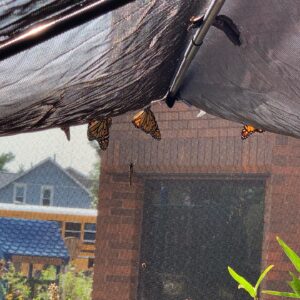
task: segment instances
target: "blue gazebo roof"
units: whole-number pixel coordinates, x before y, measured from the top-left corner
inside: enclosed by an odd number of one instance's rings
[[[12,256],[34,256],[50,258],[59,258],[67,262],[69,259],[68,251],[60,234],[58,224],[53,221],[32,220],[12,218],[0,218],[0,257],[7,259],[11,259]]]

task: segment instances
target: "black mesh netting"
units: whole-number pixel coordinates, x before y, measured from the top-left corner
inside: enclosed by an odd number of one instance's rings
[[[70,125],[83,123],[92,118],[107,115],[117,115],[130,110],[141,108],[153,100],[161,99],[166,94],[189,38],[187,27],[191,16],[203,12],[210,1],[182,1],[151,0],[135,2],[12,57],[0,62],[0,134],[6,134],[58,126],[62,124]],[[299,49],[298,19],[300,6],[299,1],[259,1],[234,0],[226,2],[221,12],[232,18],[240,29],[243,43],[242,47],[235,47],[226,38],[223,33],[212,28],[190,69],[181,90],[181,98],[188,102],[213,114],[239,122],[250,123],[267,130],[299,137],[300,132],[299,109]],[[64,10],[58,1],[25,1],[18,5],[15,0],[1,5],[1,18],[0,27],[1,39],[6,38],[8,34],[27,28],[30,22],[35,23],[40,16],[50,17]]]
[[[171,79],[174,74],[181,53],[184,48],[184,41],[187,35],[186,31],[189,17],[208,1],[140,1],[136,2],[56,37],[29,50],[23,52],[0,63],[1,72],[0,81],[1,106],[0,113],[0,133],[17,130],[21,125],[25,126],[24,130],[31,130],[37,127],[48,127],[68,121],[78,123],[92,117],[109,114],[114,115],[133,109],[139,108],[153,100],[163,97],[167,91]]]

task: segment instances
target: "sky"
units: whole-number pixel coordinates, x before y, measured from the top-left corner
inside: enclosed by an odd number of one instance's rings
[[[86,132],[87,128],[87,124],[82,126],[71,127],[71,141],[67,140],[63,131],[59,128],[55,129],[46,130],[34,133],[26,133],[5,137],[0,137],[0,154],[8,152],[12,152],[16,156],[13,162],[7,164],[8,171],[16,172],[22,164],[25,170],[44,159],[49,157],[53,158],[56,157],[56,162],[65,168],[70,166],[87,175],[92,168],[93,164],[97,161],[96,151],[91,146],[88,141]]]

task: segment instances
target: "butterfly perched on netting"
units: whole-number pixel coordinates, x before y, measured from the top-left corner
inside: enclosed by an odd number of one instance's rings
[[[161,135],[157,122],[153,113],[149,107],[144,109],[144,110],[139,112],[133,117],[132,122],[135,127],[142,130],[146,133],[151,135],[154,139],[160,140],[161,139]]]
[[[88,125],[87,136],[89,141],[97,140],[98,143],[101,149],[102,150],[106,150],[109,144],[109,129],[111,126],[112,122],[112,118],[108,117],[100,120],[93,120],[88,123]]]
[[[262,133],[265,131],[261,129],[258,129],[250,125],[244,125],[244,126],[241,132],[241,139],[244,140],[246,139],[251,135],[256,132],[261,133]]]

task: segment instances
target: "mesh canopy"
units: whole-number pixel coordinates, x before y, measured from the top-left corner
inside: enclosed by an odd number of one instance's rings
[[[233,0],[225,2],[221,13],[230,16],[239,27],[243,43],[241,47],[236,47],[232,45],[223,33],[212,27],[204,44],[190,68],[181,91],[181,97],[190,103],[220,117],[235,121],[253,124],[271,131],[300,137],[300,121],[299,117],[300,107],[300,87],[299,83],[300,51],[299,24],[300,1],[277,1],[269,0],[261,1]]]
[[[50,0],[39,0],[35,1],[29,0],[24,0],[20,1],[3,1],[0,4],[0,16],[1,20],[0,27],[0,41],[4,41],[14,35],[22,32],[31,26],[52,17],[57,17],[61,15],[66,11],[76,7],[78,5],[83,4],[90,1],[84,0],[66,0],[62,1]]]
[[[56,126],[65,122],[76,124],[101,115],[116,115],[132,109],[140,108],[154,100],[161,98],[166,94],[170,81],[175,72],[179,57],[185,45],[186,31],[189,18],[202,2],[205,6],[206,1],[137,1],[102,17],[69,31],[17,55],[0,62],[1,73],[0,82],[0,134],[12,132],[22,129],[24,131]]]
[[[191,37],[187,32],[190,17],[204,12],[210,1],[162,0],[151,0],[135,2],[49,40],[17,55],[0,62],[1,75],[0,80],[0,135],[37,130],[64,125],[76,125],[101,116],[113,116],[144,107],[152,101],[160,99],[166,95],[188,41]],[[180,98],[212,114],[238,122],[249,123],[265,130],[300,137],[299,104],[299,49],[298,20],[300,5],[298,1],[241,1],[233,0],[226,2],[220,13],[230,16],[238,26],[241,32],[243,43],[242,47],[234,47],[221,32],[211,28],[205,41],[189,70],[180,91]],[[76,1],[71,4],[51,0],[45,2],[35,1],[10,2],[2,7],[0,27],[1,39],[27,28],[29,24],[63,13],[65,8],[85,1]]]

